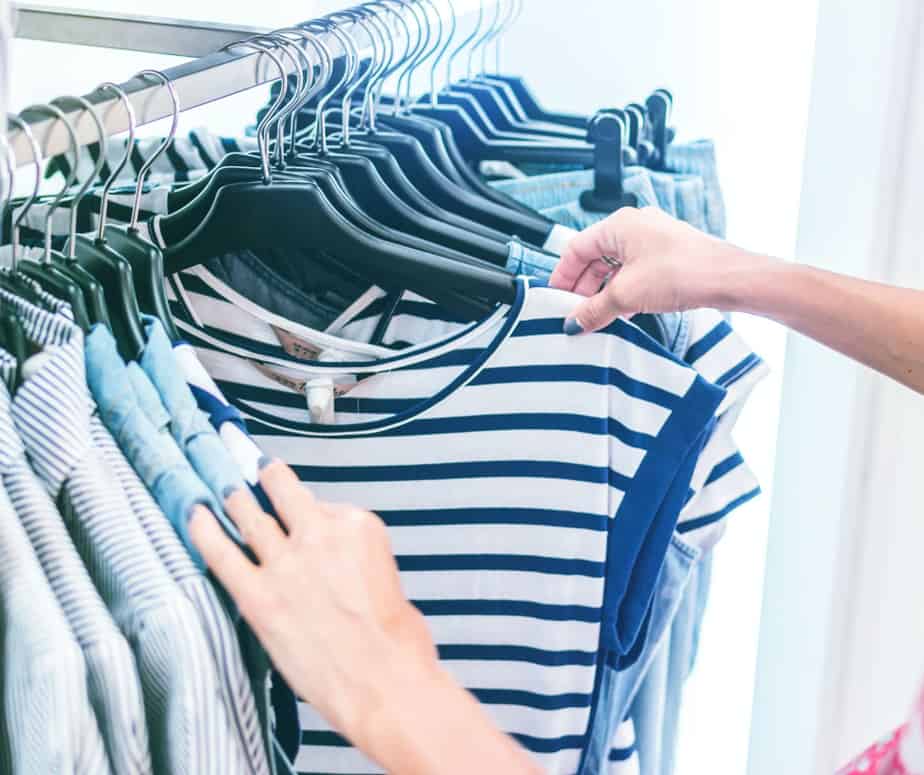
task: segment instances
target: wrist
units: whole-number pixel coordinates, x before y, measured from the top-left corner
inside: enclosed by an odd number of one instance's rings
[[[765,312],[765,298],[779,282],[784,282],[789,265],[775,258],[750,252],[727,243],[719,243],[721,255],[712,257],[710,263],[713,268],[707,275],[701,297],[697,306],[714,308],[727,312],[744,312],[758,314]]]

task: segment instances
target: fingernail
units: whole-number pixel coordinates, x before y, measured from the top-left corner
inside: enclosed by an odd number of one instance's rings
[[[241,487],[230,485],[225,487],[222,493],[222,501],[225,502],[238,491]]]
[[[570,317],[565,320],[564,327],[564,333],[569,336],[574,336],[583,333],[584,329],[578,319],[574,317]]]
[[[258,462],[258,470],[262,471],[264,469],[270,465],[273,461],[272,457],[266,456],[262,456]]]

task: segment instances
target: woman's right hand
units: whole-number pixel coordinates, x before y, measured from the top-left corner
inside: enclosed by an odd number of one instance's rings
[[[738,276],[743,276],[759,262],[771,260],[750,254],[671,217],[657,208],[648,207],[643,209],[623,208],[601,222],[577,235],[567,247],[550,281],[553,287],[574,292],[587,297],[566,320],[565,333],[576,334],[603,329],[617,318],[643,313],[666,313],[707,306],[724,308]],[[615,270],[603,257],[621,266]]]

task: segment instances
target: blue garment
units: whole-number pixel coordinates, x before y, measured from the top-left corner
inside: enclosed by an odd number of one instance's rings
[[[143,321],[148,341],[138,362],[157,392],[168,418],[168,428],[198,475],[216,497],[222,500],[229,494],[245,487],[245,483],[235,463],[206,417],[198,407],[194,398],[181,374],[171,345],[161,322],[154,317],[144,316]]]
[[[188,520],[195,505],[206,505],[218,516],[223,515],[218,502],[194,472],[175,444],[168,443],[170,439],[159,433],[139,401],[126,366],[119,355],[112,335],[104,326],[96,325],[87,336],[85,346],[87,380],[104,422],[119,444],[123,452],[153,495],[199,567],[205,569],[205,562],[192,543],[188,531]]]

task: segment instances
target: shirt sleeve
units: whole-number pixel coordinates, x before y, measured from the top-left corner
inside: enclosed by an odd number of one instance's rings
[[[717,412],[717,419],[711,435],[705,445],[692,477],[686,504],[681,513],[677,528],[686,540],[704,549],[708,548],[720,538],[724,529],[724,518],[760,493],[758,480],[744,459],[733,436],[733,430],[742,409],[756,385],[768,374],[768,368],[717,310],[703,309],[688,314],[689,342],[682,359],[705,379],[727,391],[725,397]]]

